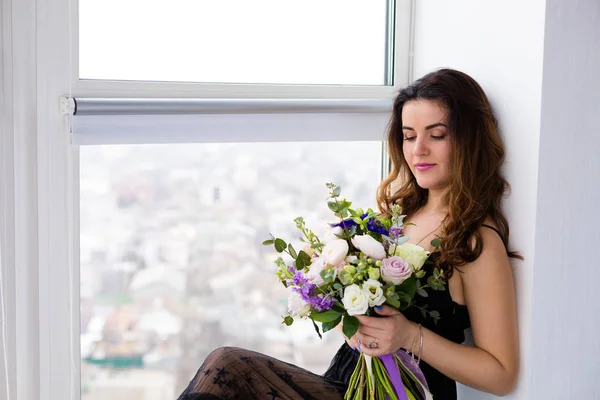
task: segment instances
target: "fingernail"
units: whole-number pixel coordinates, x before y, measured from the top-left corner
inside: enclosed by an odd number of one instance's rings
[[[382,307],[381,306],[377,306],[374,308],[378,311],[381,311],[382,309]]]

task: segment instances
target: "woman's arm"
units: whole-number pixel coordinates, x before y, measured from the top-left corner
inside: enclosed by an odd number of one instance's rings
[[[452,379],[474,388],[502,396],[512,391],[516,383],[519,364],[519,348],[514,285],[511,268],[502,239],[493,231],[482,227],[483,251],[476,261],[461,268],[461,274],[465,299],[468,309],[472,327],[474,347],[457,344],[423,328],[423,342],[422,359],[436,369]],[[410,349],[416,338],[418,343],[419,327],[391,308],[384,307],[382,314],[391,316],[385,327],[381,318],[360,317],[361,327],[359,331],[364,337],[363,342],[369,343],[370,338],[380,338],[382,343],[379,349],[370,349],[363,343],[361,349],[366,354],[376,356],[388,353],[390,349],[401,347]]]
[[[483,241],[483,251],[476,261],[464,267],[461,274],[465,299],[471,321],[474,347],[455,344],[428,330],[423,331],[423,359],[432,366],[449,377],[466,385],[498,395],[505,395],[512,391],[516,383],[519,365],[519,352],[517,318],[513,276],[509,260],[503,242],[495,232],[486,228],[479,228]]]

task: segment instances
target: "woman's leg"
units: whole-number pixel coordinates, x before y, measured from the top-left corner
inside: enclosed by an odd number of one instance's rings
[[[264,399],[271,400],[283,399],[290,400],[341,400],[346,389],[343,384],[329,380],[296,366],[259,353],[243,349],[231,347],[218,348],[210,354],[202,365],[193,379],[178,400]]]

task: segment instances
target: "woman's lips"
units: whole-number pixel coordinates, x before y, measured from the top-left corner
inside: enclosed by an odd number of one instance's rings
[[[419,163],[420,164],[416,164],[415,167],[418,171],[426,171],[434,167],[437,164],[433,164]]]

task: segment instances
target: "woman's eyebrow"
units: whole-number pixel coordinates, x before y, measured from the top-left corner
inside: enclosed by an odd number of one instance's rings
[[[448,126],[443,123],[439,122],[440,123],[435,123],[427,126],[426,125],[425,130],[429,130],[440,126],[448,128],[446,127]],[[405,130],[409,130],[414,131],[414,128],[407,126],[402,126],[402,129]]]

